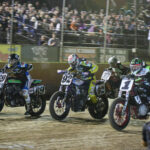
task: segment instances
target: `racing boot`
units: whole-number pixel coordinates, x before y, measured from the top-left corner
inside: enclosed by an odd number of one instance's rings
[[[28,103],[26,105],[26,111],[24,115],[29,116],[31,111],[31,105],[32,104]]]
[[[30,115],[31,110],[30,97],[27,89],[23,89],[23,96],[25,100],[26,104],[26,111],[24,115]]]

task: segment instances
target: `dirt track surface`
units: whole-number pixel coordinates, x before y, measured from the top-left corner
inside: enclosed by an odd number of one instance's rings
[[[49,113],[48,107],[49,103],[47,101],[47,107],[44,113],[38,118],[33,118],[29,117],[27,118],[23,115],[25,111],[23,107],[21,108],[9,108],[5,106],[0,115],[0,150],[59,150],[118,150],[145,150],[141,143],[142,139],[141,133],[143,124],[148,120],[144,121],[138,120],[131,120],[129,125],[123,132],[119,132],[115,130],[110,126],[109,121],[107,115],[101,120],[96,120],[91,118],[87,111],[86,112],[78,113],[70,112],[68,118],[61,122],[52,119]]]

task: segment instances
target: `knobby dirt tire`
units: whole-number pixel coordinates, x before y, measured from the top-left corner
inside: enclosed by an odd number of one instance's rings
[[[53,119],[57,120],[61,120],[65,119],[68,115],[70,110],[70,106],[69,102],[67,102],[69,103],[65,102],[66,106],[66,108],[63,114],[62,112],[62,115],[57,115],[54,109],[54,104],[58,97],[60,97],[64,98],[65,93],[61,91],[58,91],[56,92],[51,96],[49,105],[49,109],[50,115],[51,115]]]
[[[119,131],[120,131],[127,127],[128,124],[130,120],[130,109],[127,105],[127,110],[126,110],[128,114],[127,117],[127,118],[124,124],[123,122],[123,125],[120,125],[115,122],[114,116],[114,112],[116,105],[120,103],[124,104],[125,102],[126,101],[122,98],[118,98],[114,101],[113,102],[110,108],[109,113],[109,121],[111,126],[115,129]]]
[[[33,112],[35,111],[31,108],[31,110],[30,115],[33,116],[40,116],[44,111],[46,107],[46,98],[45,100],[44,96],[39,96],[39,97],[41,100],[41,107],[37,112]],[[26,109],[28,108],[26,107],[25,107]],[[34,98],[33,96],[32,98]],[[36,97],[35,96],[35,98],[36,98]]]
[[[92,117],[95,119],[101,119],[107,114],[109,105],[108,100],[108,99],[104,97],[103,96],[102,101],[104,105],[101,107],[104,107],[103,110],[98,109],[96,106],[98,104],[93,104],[89,105],[88,109],[89,113],[91,116]]]

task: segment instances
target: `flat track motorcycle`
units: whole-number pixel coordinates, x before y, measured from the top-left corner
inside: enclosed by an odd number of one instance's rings
[[[4,106],[4,104],[9,107],[18,107],[25,106],[25,109],[27,109],[25,100],[23,96],[22,95],[22,81],[14,77],[11,77],[10,74],[12,73],[8,73],[1,71],[0,72],[0,112],[1,112]],[[31,79],[30,87],[29,92],[31,100],[31,108],[30,115],[33,116],[38,116],[44,112],[46,105],[46,101],[44,97],[45,91],[45,86],[43,85],[41,85],[41,80],[39,80]]]
[[[97,102],[95,103],[93,103],[90,99],[88,95],[89,81],[83,80],[86,77],[82,77],[82,79],[76,77],[76,75],[72,73],[62,70],[61,70],[56,71],[60,74],[63,74],[59,91],[57,91],[51,96],[49,106],[49,110],[52,117],[53,118],[57,120],[62,120],[66,118],[69,113],[70,109],[71,108],[73,112],[85,111],[86,107],[87,108],[91,116],[96,119],[102,119],[106,114],[108,110],[108,100],[104,98],[103,100],[101,97],[97,97]]]
[[[150,111],[150,102],[148,99],[147,95],[143,92],[139,92],[139,84],[136,83],[134,77],[130,76],[125,76],[122,80],[119,93],[118,96],[118,98],[114,100],[110,108],[109,115],[109,120],[112,127],[117,130],[123,130],[127,126],[129,122],[131,117],[134,119],[147,119],[148,116]],[[141,82],[143,82],[142,80]]]

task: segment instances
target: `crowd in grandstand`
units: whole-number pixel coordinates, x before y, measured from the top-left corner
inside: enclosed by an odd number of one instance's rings
[[[106,37],[108,46],[112,44],[123,44],[124,48],[128,42],[128,46],[132,40],[135,33],[140,36],[138,38],[143,39],[142,35],[146,36],[148,32],[148,25],[150,25],[150,6],[146,9],[142,6],[137,10],[139,10],[135,16],[135,10],[132,6],[130,10],[128,9],[122,8],[116,11],[110,10],[108,18],[107,19],[105,15],[105,10],[101,9],[98,11],[90,11],[73,9],[69,4],[65,9],[65,20],[64,29],[65,33],[64,40],[69,41],[74,41],[74,39],[79,39],[77,44],[82,44],[79,42],[91,43],[99,45],[102,45],[104,40],[104,30],[106,19],[108,20],[108,24],[107,29],[108,29],[108,33]],[[13,32],[20,35],[26,36],[37,41],[37,45],[47,45],[51,46],[55,45],[59,45],[60,38],[60,34],[62,22],[62,11],[60,7],[49,8],[44,2],[42,6],[38,1],[31,3],[21,3],[16,1],[14,6],[14,10],[12,10],[11,3],[6,1],[5,1],[0,4],[0,43],[4,43],[9,42],[10,33],[11,17],[12,11],[14,11],[13,15],[14,19]],[[53,41],[56,41],[57,44],[50,44],[50,39],[53,38]]]

